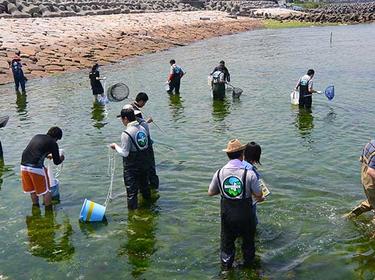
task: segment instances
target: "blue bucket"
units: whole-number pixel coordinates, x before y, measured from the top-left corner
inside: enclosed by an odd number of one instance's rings
[[[103,206],[87,199],[85,199],[80,214],[80,220],[86,222],[99,222],[103,220],[104,218],[106,207]]]

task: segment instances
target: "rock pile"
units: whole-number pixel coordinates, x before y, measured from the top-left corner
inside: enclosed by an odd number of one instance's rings
[[[324,23],[362,23],[371,22],[375,21],[375,2],[369,2],[367,3],[340,3],[328,4],[316,9],[307,9],[303,10],[303,13],[297,14],[292,14],[273,16],[269,14],[265,13],[261,15],[264,18],[270,18],[278,20],[293,20],[309,22]]]
[[[263,0],[258,1],[250,0],[242,0],[238,1],[226,0],[219,1],[215,0],[207,0],[205,3],[205,9],[210,10],[214,10],[223,11],[227,12],[232,15],[243,16],[253,16],[253,10],[263,8],[271,8],[278,7],[277,2],[270,0]]]
[[[0,3],[0,17],[5,18],[11,17],[15,18],[30,17],[62,17],[73,16],[96,15],[118,14],[135,13],[170,11],[193,11],[198,9],[187,3],[183,3],[178,0],[95,0],[81,0],[77,1],[71,0],[53,0],[49,1],[37,0],[28,0],[24,1],[18,0],[6,0]]]

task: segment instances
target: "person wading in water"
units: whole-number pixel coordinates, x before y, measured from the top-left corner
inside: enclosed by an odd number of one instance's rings
[[[227,153],[229,161],[224,167],[216,171],[213,177],[208,190],[208,195],[211,196],[221,194],[221,264],[224,269],[230,269],[233,265],[235,254],[235,241],[238,237],[242,237],[242,249],[244,261],[243,266],[249,266],[253,263],[255,256],[255,247],[254,238],[256,226],[254,213],[252,207],[252,195],[258,202],[264,199],[260,190],[257,177],[253,170],[248,169],[244,169],[242,161],[243,159],[243,153],[246,145],[242,145],[238,139],[230,140],[225,150],[222,150]]]

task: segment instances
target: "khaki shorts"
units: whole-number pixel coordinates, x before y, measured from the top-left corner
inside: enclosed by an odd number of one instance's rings
[[[23,191],[26,193],[36,193],[37,196],[40,196],[50,192],[50,185],[47,170],[45,167],[41,168],[37,168],[25,166],[21,165],[21,176]]]

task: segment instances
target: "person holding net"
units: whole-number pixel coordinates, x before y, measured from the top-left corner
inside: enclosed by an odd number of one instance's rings
[[[99,66],[96,62],[96,64],[94,64],[90,73],[89,72],[89,77],[93,95],[94,95],[94,101],[99,101],[99,97],[100,99],[104,97],[104,89],[100,81],[106,79],[105,77],[101,78],[100,79]]]
[[[228,70],[225,66],[225,62],[221,60],[219,66],[215,67],[213,71],[212,71],[210,75],[211,77],[211,85],[213,98],[221,100],[224,99],[225,95],[225,86],[227,82],[230,82],[230,75]]]

